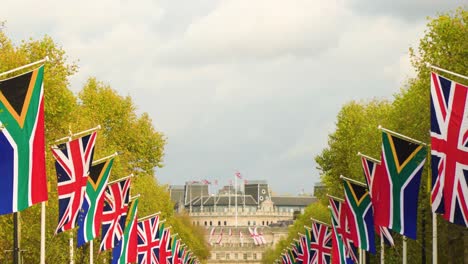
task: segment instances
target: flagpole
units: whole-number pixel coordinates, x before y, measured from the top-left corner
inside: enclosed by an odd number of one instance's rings
[[[13,223],[14,227],[13,234],[14,243],[13,248],[13,263],[15,264],[19,264],[20,256],[20,233],[19,212],[14,212],[13,215]]]
[[[378,129],[382,130],[396,136],[414,143],[422,145],[427,146],[427,144],[423,142],[412,138],[401,134],[391,130],[384,128],[380,125],[379,124]]]
[[[17,71],[33,66],[37,64],[38,64],[49,61],[49,57],[47,55],[45,58],[35,62],[25,65],[13,69],[2,73],[0,73],[0,77],[14,72]]]
[[[350,178],[348,178],[342,175],[340,175],[340,179],[342,179],[356,184],[366,188],[368,187],[367,184],[360,182]]]
[[[117,153],[116,151],[115,153],[108,156],[92,162],[92,165],[95,165],[107,160],[108,160],[119,155],[118,151]]]
[[[381,251],[381,255],[380,260],[381,260],[381,264],[384,264],[385,262],[385,255],[384,257],[385,252],[384,243],[383,234],[381,233],[380,240]],[[383,231],[379,231],[381,232],[382,232]]]
[[[70,233],[69,243],[70,253],[69,251],[70,259],[70,264],[74,264],[74,255],[73,238],[73,233]]]
[[[107,183],[108,185],[118,182],[125,180],[129,178],[131,178],[135,176],[133,173],[125,177],[112,181],[111,181]]]
[[[313,218],[310,218],[312,221],[329,227],[332,225],[326,223]]]
[[[434,69],[450,74],[451,74],[458,77],[465,79],[467,79],[468,81],[468,77],[451,71],[447,70],[444,69],[430,64],[427,64],[428,67]]]
[[[45,264],[45,233],[46,217],[45,210],[46,210],[45,206],[45,202],[42,202],[41,205],[41,233],[40,252],[40,264]]]
[[[144,217],[138,218],[138,222],[140,222],[149,218],[159,215],[161,212],[157,212],[157,213],[152,214]]]
[[[89,245],[90,251],[90,262],[88,263],[93,264],[93,240],[91,240]]]
[[[433,212],[432,214],[433,234],[433,258],[432,262],[433,264],[437,264],[438,262],[438,249],[437,226],[437,214]]]
[[[238,223],[238,216],[237,199],[237,175],[235,175],[235,225],[237,229]]]
[[[403,236],[403,259],[402,264],[407,264],[407,237],[405,236]]]
[[[381,161],[371,157],[363,154],[360,152],[358,152],[357,155],[365,158],[376,163],[379,163],[380,165]]]
[[[97,130],[101,129],[101,126],[99,125],[95,127],[84,131],[79,132],[74,134],[70,131],[70,135],[56,140],[55,139],[54,144],[56,144],[63,141],[71,141],[72,138],[75,137],[84,135],[89,134]]]

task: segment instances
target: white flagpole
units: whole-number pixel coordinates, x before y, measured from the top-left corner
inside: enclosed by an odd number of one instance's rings
[[[91,240],[89,245],[90,249],[90,262],[88,263],[93,264],[93,240]]]
[[[237,229],[238,223],[238,216],[237,199],[237,175],[235,175],[235,225]]]
[[[14,72],[17,71],[33,66],[37,64],[38,64],[49,61],[49,57],[47,56],[43,59],[38,61],[25,65],[19,67],[2,73],[0,73],[0,77]]]
[[[74,255],[73,240],[73,233],[70,233],[69,243],[70,253],[70,264],[74,264]]]
[[[437,264],[438,262],[438,251],[437,253],[438,248],[437,227],[437,217],[436,213],[432,213],[433,221],[433,258],[432,264]]]
[[[382,232],[380,238],[381,252],[381,264],[384,264],[385,262],[385,258],[384,253],[385,255],[384,240]]]
[[[46,219],[45,210],[46,210],[45,206],[45,202],[42,202],[41,205],[41,233],[40,252],[40,264],[45,264],[45,231]]]
[[[403,236],[403,259],[402,263],[405,264],[407,264],[407,237],[405,236]]]
[[[451,74],[458,77],[465,79],[467,79],[468,81],[468,77],[451,71],[447,70],[444,69],[433,65],[428,64],[427,66],[434,69],[450,74]]]

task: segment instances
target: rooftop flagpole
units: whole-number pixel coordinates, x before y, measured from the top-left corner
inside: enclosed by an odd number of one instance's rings
[[[9,74],[26,68],[49,61],[49,57],[47,55],[45,58],[32,63],[30,63],[26,65],[21,66],[5,72],[1,73],[0,72],[0,77],[4,76]]]

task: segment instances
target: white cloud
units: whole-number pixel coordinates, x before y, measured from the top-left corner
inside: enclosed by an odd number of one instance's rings
[[[179,184],[192,178],[218,178],[222,185],[238,169],[251,179],[268,179],[275,191],[293,193],[303,188],[310,190],[319,177],[313,159],[326,144],[327,135],[334,127],[335,117],[341,106],[349,100],[376,97],[390,97],[411,71],[407,50],[421,36],[425,22],[413,5],[409,16],[404,14],[404,6],[387,12],[373,3],[367,3],[370,11],[354,9],[358,2],[339,0],[299,0],[295,1],[263,0],[185,1],[95,1],[87,0],[65,4],[61,1],[44,0],[39,7],[35,1],[7,1],[0,8],[0,20],[7,20],[8,34],[17,40],[49,34],[65,49],[72,60],[79,59],[80,72],[72,81],[75,92],[88,76],[94,76],[110,85],[124,95],[130,94],[141,111],[149,112],[156,127],[167,135],[169,142],[165,159],[166,167],[157,172],[163,183]],[[289,180],[288,185],[283,184],[286,176]],[[418,7],[425,5],[418,0]]]

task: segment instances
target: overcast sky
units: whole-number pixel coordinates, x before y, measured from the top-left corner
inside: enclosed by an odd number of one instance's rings
[[[466,0],[341,0],[228,0],[224,1],[204,0],[135,0],[131,1],[101,0],[62,1],[52,0],[3,0],[0,10],[0,21],[6,20],[6,32],[16,43],[29,37],[40,38],[47,34],[65,49],[71,61],[77,61],[81,71],[72,78],[72,90],[78,92],[88,77],[93,76],[109,84],[122,95],[131,95],[140,112],[149,112],[157,129],[168,137],[163,167],[155,172],[160,183],[179,184],[189,180],[217,179],[220,185],[227,184],[237,170],[248,180],[268,180],[274,192],[294,194],[303,191],[310,192],[320,178],[313,158],[327,145],[327,135],[334,130],[336,116],[342,105],[351,100],[378,98],[391,98],[407,77],[415,75],[408,60],[408,48],[417,46],[419,38],[423,36],[427,17],[466,4]]]

